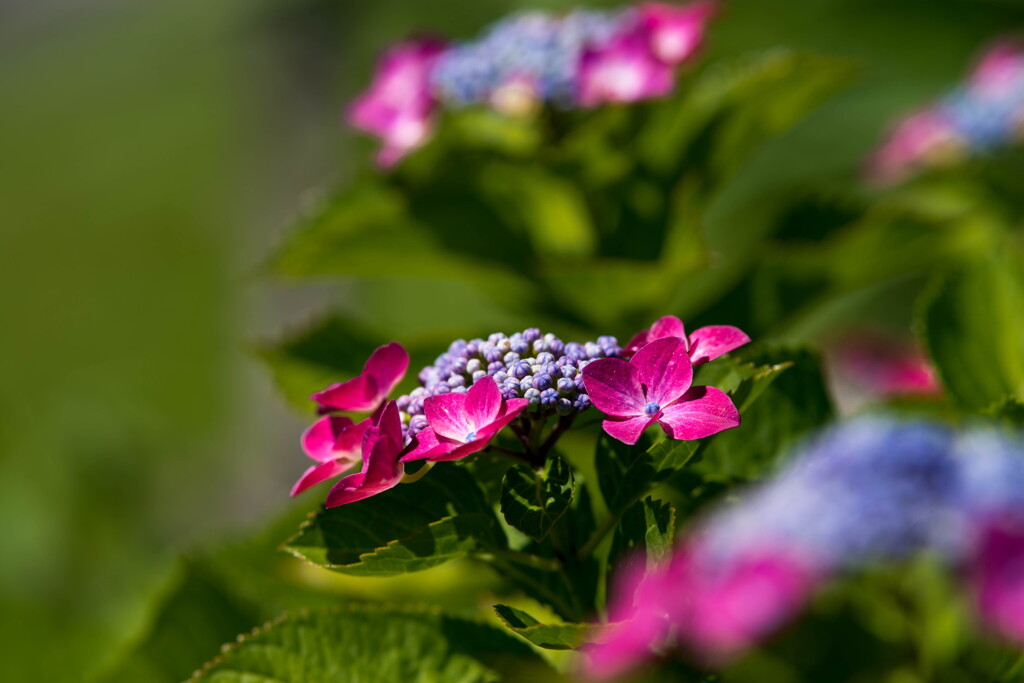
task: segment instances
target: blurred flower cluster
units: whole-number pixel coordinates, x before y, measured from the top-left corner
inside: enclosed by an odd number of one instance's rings
[[[623,572],[610,608],[611,623],[589,653],[588,668],[597,677],[615,675],[644,659],[672,636],[709,661],[725,660],[754,645],[796,614],[822,582],[838,573],[899,560],[923,551],[942,559],[966,576],[980,616],[1005,637],[1024,642],[1024,459],[1024,440],[981,428],[959,433],[933,422],[896,420],[882,417],[863,417],[838,426],[805,445],[782,474],[741,496],[741,501],[705,519],[681,542],[670,561],[648,572],[634,567]]]
[[[702,41],[705,27],[715,8],[709,1],[685,5],[650,3],[612,11],[575,10],[561,15],[532,12],[516,14],[496,22],[477,39],[453,44],[427,37],[395,45],[380,60],[370,87],[351,104],[347,119],[354,126],[380,138],[383,144],[377,163],[387,168],[428,139],[436,112],[441,107],[458,108],[470,105],[486,105],[506,115],[524,115],[547,103],[560,108],[593,107],[610,103],[629,103],[670,94],[675,83],[675,69],[694,54]]]
[[[486,339],[458,340],[418,375],[420,387],[389,402],[388,397],[408,370],[409,356],[403,347],[394,341],[373,351],[360,376],[328,387],[312,396],[323,416],[304,433],[301,446],[315,462],[293,487],[292,495],[344,473],[362,461],[362,471],[343,478],[328,495],[328,507],[353,502],[396,486],[406,476],[403,463],[424,460],[429,463],[459,459],[487,448],[507,425],[516,436],[522,451],[508,453],[536,466],[575,417],[593,404],[610,418],[602,422],[609,436],[633,445],[648,426],[658,423],[671,439],[697,440],[739,425],[740,415],[727,395],[714,387],[692,386],[693,368],[751,341],[742,331],[730,326],[705,326],[688,336],[680,319],[667,316],[634,337],[624,353],[613,336],[602,336],[595,342],[564,342],[555,335],[532,328],[509,335],[494,333]],[[339,412],[369,412],[371,416],[357,423]],[[545,435],[548,418],[557,418],[557,425]]]
[[[1016,42],[1004,41],[995,44],[984,52],[966,81],[933,103],[907,116],[897,123],[881,146],[870,159],[868,169],[871,178],[882,185],[897,182],[924,168],[943,165],[965,157],[981,154],[1020,141],[1024,131],[1024,46]]]

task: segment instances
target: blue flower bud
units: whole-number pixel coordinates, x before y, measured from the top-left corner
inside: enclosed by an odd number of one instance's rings
[[[540,401],[542,405],[549,406],[554,406],[560,397],[557,391],[549,388],[542,391],[540,395]]]
[[[447,383],[449,387],[453,388],[461,386],[465,386],[466,380],[464,376],[460,374],[456,374],[458,375],[453,375],[448,379]]]
[[[451,387],[446,383],[438,383],[431,388],[431,395],[437,395],[446,394],[451,391]]]
[[[504,373],[506,366],[502,361],[499,360],[489,363],[487,367],[487,373],[492,376],[499,372]]]
[[[487,340],[490,344],[495,345],[502,341],[506,339],[506,335],[500,333],[494,333],[488,336]]]
[[[508,373],[503,369],[497,371],[492,375],[496,382],[500,385],[504,384],[505,380],[508,379]]]
[[[511,346],[511,350],[521,355],[522,354],[529,352],[530,344],[524,340],[520,339],[512,341]]]
[[[417,433],[429,425],[427,418],[422,415],[415,415],[410,418],[409,427],[409,431],[413,434]]]
[[[490,363],[497,362],[502,362],[504,354],[501,350],[496,347],[490,347],[484,355],[485,360]]]
[[[588,395],[584,393],[580,393],[576,398],[573,403],[576,410],[581,412],[586,410],[591,406],[591,402]]]
[[[524,360],[518,360],[511,367],[511,375],[519,379],[522,379],[528,376],[531,372],[531,364]]]
[[[574,407],[573,401],[566,398],[559,398],[555,404],[556,411],[558,415],[563,416],[567,415],[573,411]]]
[[[576,360],[585,360],[588,356],[585,348],[583,345],[576,342],[571,342],[565,345],[564,352],[565,355]]]
[[[465,357],[457,357],[452,360],[451,367],[451,372],[455,374],[460,374],[465,372],[468,361]]]
[[[539,353],[536,357],[535,362],[538,364],[545,365],[550,363],[554,363],[556,357],[551,353],[546,351]]]
[[[482,365],[481,361],[477,358],[473,358],[467,362],[465,370],[466,374],[474,375],[477,371],[481,370]]]
[[[467,357],[471,358],[476,357],[479,353],[479,348],[480,340],[474,340],[468,343],[465,350]]]
[[[421,387],[417,387],[410,392],[410,398],[415,399],[421,399],[429,395],[429,393],[426,388]]]
[[[545,344],[547,350],[557,355],[561,354],[564,349],[564,344],[556,335],[549,333],[543,336]]]
[[[410,396],[404,395],[396,399],[396,406],[400,412],[406,412],[410,404],[411,400]]]
[[[502,386],[499,390],[501,394],[503,399],[508,400],[519,398],[518,388],[511,388],[507,386]]]
[[[539,374],[544,372],[545,366],[540,364],[534,363],[536,364],[531,365],[531,374]]]
[[[573,380],[577,391],[581,392],[585,392],[586,390],[583,376],[584,375],[580,374]]]
[[[541,393],[538,389],[530,388],[523,394],[523,398],[527,399],[531,405],[539,405],[541,400]]]
[[[533,388],[533,376],[528,376],[520,380],[520,392],[524,394],[530,389]]]
[[[467,391],[467,387],[463,386],[460,386],[452,388],[451,393],[466,393]]]
[[[556,386],[559,392],[565,394],[575,394],[577,390],[575,384],[574,379],[563,377],[558,379]]]
[[[533,375],[532,387],[541,390],[545,390],[551,387],[552,383],[552,379],[550,375],[545,373]]]
[[[572,365],[563,365],[560,369],[561,374],[563,378],[572,379],[576,377],[577,373],[577,368]]]
[[[618,345],[616,337],[612,336],[601,336],[596,339],[598,345],[602,348],[611,347],[617,347]]]
[[[508,353],[511,349],[511,342],[508,338],[504,338],[496,343],[496,347],[503,353]]]
[[[541,338],[541,333],[539,329],[535,328],[530,328],[522,331],[522,339],[529,344],[531,344],[535,341]]]
[[[472,381],[475,382],[483,378],[488,376],[486,371],[482,370],[478,370],[472,374]]]
[[[587,359],[595,359],[603,357],[603,353],[601,347],[597,344],[593,342],[586,342],[584,346],[586,353]]]
[[[510,351],[503,356],[502,360],[507,364],[511,364],[520,359],[520,354]]]

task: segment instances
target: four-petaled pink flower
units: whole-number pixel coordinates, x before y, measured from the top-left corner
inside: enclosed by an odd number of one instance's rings
[[[1024,644],[1024,524],[1018,519],[1009,523],[1005,520],[988,522],[982,527],[970,569],[970,576],[975,596],[976,607],[982,619],[1003,637]],[[1012,514],[1006,519],[1013,520]]]
[[[588,364],[583,371],[583,381],[593,405],[610,417],[602,422],[605,433],[627,444],[635,444],[644,430],[656,421],[670,438],[688,440],[703,438],[740,425],[740,416],[730,398],[717,388],[704,386],[691,387],[693,372],[686,344],[680,338],[663,338],[651,342],[639,349],[629,362],[615,358],[599,359]]]
[[[577,75],[577,102],[584,107],[592,107],[606,103],[630,103],[669,94],[674,86],[674,72],[672,66],[659,60],[652,51],[646,32],[638,30],[616,36],[606,44],[585,50],[581,55]]]
[[[660,61],[670,65],[679,65],[694,53],[702,41],[707,23],[717,9],[713,2],[698,2],[685,6],[657,3],[645,3],[638,8],[641,24],[648,36],[652,52]]]
[[[384,402],[391,391],[402,379],[409,365],[409,356],[403,347],[395,341],[376,349],[367,360],[360,375],[346,382],[334,384],[310,397],[325,411],[342,411],[373,412]]]
[[[633,355],[644,345],[655,340],[665,338],[678,338],[684,341],[693,366],[703,364],[750,342],[749,336],[734,326],[708,326],[700,328],[687,337],[682,321],[674,316],[664,316],[654,323],[651,327],[636,334],[623,349],[622,356],[627,358]]]
[[[356,423],[344,416],[329,415],[321,418],[305,431],[302,437],[302,446],[307,455],[320,464],[310,467],[298,480],[290,493],[293,497],[310,487],[344,473],[358,462],[362,456],[362,445],[365,433],[372,423],[372,418]]]
[[[496,382],[492,377],[484,377],[474,382],[466,392],[442,394],[426,398],[424,402],[424,409],[429,426],[416,435],[416,444],[410,452],[403,457],[403,461],[423,460],[436,461],[455,460],[484,449],[498,432],[519,415],[529,405],[526,399],[503,400]]]
[[[339,481],[330,491],[326,503],[327,508],[361,500],[378,494],[399,484],[404,475],[404,467],[400,461],[400,457],[403,451],[403,439],[398,408],[396,402],[390,401],[384,408],[366,431],[363,440],[361,449],[363,464],[360,472],[348,475]]]
[[[390,167],[410,151],[423,144],[429,136],[432,125],[432,116],[437,104],[430,88],[429,73],[437,58],[446,48],[442,42],[432,39],[420,39],[397,45],[388,50],[379,62],[371,87],[353,102],[348,112],[348,121],[354,126],[378,136],[384,143],[378,158],[379,166]]]

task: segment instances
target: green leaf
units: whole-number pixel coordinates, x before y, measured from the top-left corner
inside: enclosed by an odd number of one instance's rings
[[[313,515],[285,545],[285,550],[309,562],[341,573],[370,576],[386,576],[419,571],[474,553],[507,546],[507,542],[495,516],[475,482],[464,468],[442,465],[435,468],[418,482],[399,486],[366,500],[320,511]]]
[[[635,446],[628,446],[602,433],[598,441],[595,459],[595,465],[598,473],[600,489],[606,505],[613,515],[617,515],[648,494],[658,484],[669,478],[692,458],[698,448],[698,442],[664,439],[646,449]]]
[[[234,638],[237,633],[250,629],[260,621],[259,613],[255,606],[239,600],[219,579],[200,563],[192,560],[185,560],[172,588],[162,600],[147,634],[118,665],[116,669],[99,679],[101,683],[177,683],[190,675],[196,665],[215,656],[223,643]]]
[[[383,681],[430,683],[437,682],[482,683],[503,680],[557,680],[549,665],[526,645],[490,626],[442,615],[433,611],[365,606],[350,607],[289,614],[225,647],[223,654],[210,662],[194,675],[192,681],[210,683],[250,683],[270,681],[372,683]]]
[[[1004,422],[1008,425],[1017,427],[1024,426],[1024,400],[1012,396],[1008,396],[989,407],[983,412],[988,416]]]
[[[642,552],[649,567],[656,565],[666,558],[670,553],[674,543],[675,531],[675,511],[669,503],[649,497],[630,506],[624,513],[615,532],[609,557],[610,563],[614,564],[619,560]]]
[[[1019,265],[1006,258],[992,257],[937,280],[921,299],[920,320],[924,341],[944,386],[957,403],[968,410],[979,411],[1008,396],[1024,397],[1024,296]]]
[[[555,522],[569,509],[575,489],[575,482],[571,467],[564,459],[554,454],[548,458],[542,471],[537,471],[522,465],[512,468],[505,474],[501,497],[501,511],[508,523],[537,541],[543,540]]]
[[[689,468],[707,480],[726,482],[753,480],[765,475],[794,442],[831,419],[833,415],[831,400],[823,377],[820,356],[806,349],[755,348],[734,354],[731,358],[717,360],[701,368],[697,383],[717,386],[730,394],[741,414],[742,426],[716,435],[701,452],[700,459]]]
[[[531,643],[541,648],[555,650],[569,650],[576,649],[587,642],[596,628],[596,624],[580,623],[566,623],[544,624],[525,612],[508,606],[499,604],[494,606],[494,611],[507,628]]]

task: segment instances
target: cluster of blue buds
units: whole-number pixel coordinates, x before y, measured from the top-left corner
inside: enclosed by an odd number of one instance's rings
[[[453,392],[464,392],[477,380],[487,377],[495,379],[504,399],[524,398],[530,401],[530,411],[566,416],[587,410],[591,404],[582,380],[582,369],[595,359],[619,357],[621,350],[615,337],[605,336],[584,343],[564,342],[553,334],[531,328],[508,336],[502,333],[491,334],[487,339],[457,340],[430,365],[422,369],[417,377],[421,386],[397,399],[406,437],[414,436],[428,424],[423,410],[426,397]]]
[[[589,45],[605,43],[616,34],[628,17],[629,10],[604,11],[576,10],[561,16],[530,12],[512,15],[495,23],[479,39],[455,45],[440,57],[431,74],[434,90],[440,99],[455,107],[489,103],[494,93],[504,86],[521,86],[531,89],[531,97],[563,106],[571,105],[575,93],[577,69],[582,51]]]
[[[698,534],[710,560],[723,562],[756,549],[785,552],[808,559],[823,570],[857,567],[869,562],[898,559],[923,550],[954,560],[969,552],[973,530],[993,518],[1016,518],[1024,522],[1024,440],[988,429],[957,433],[937,423],[904,421],[878,417],[864,417],[833,428],[801,448],[787,469],[777,479],[751,491],[743,502],[709,519]]]

